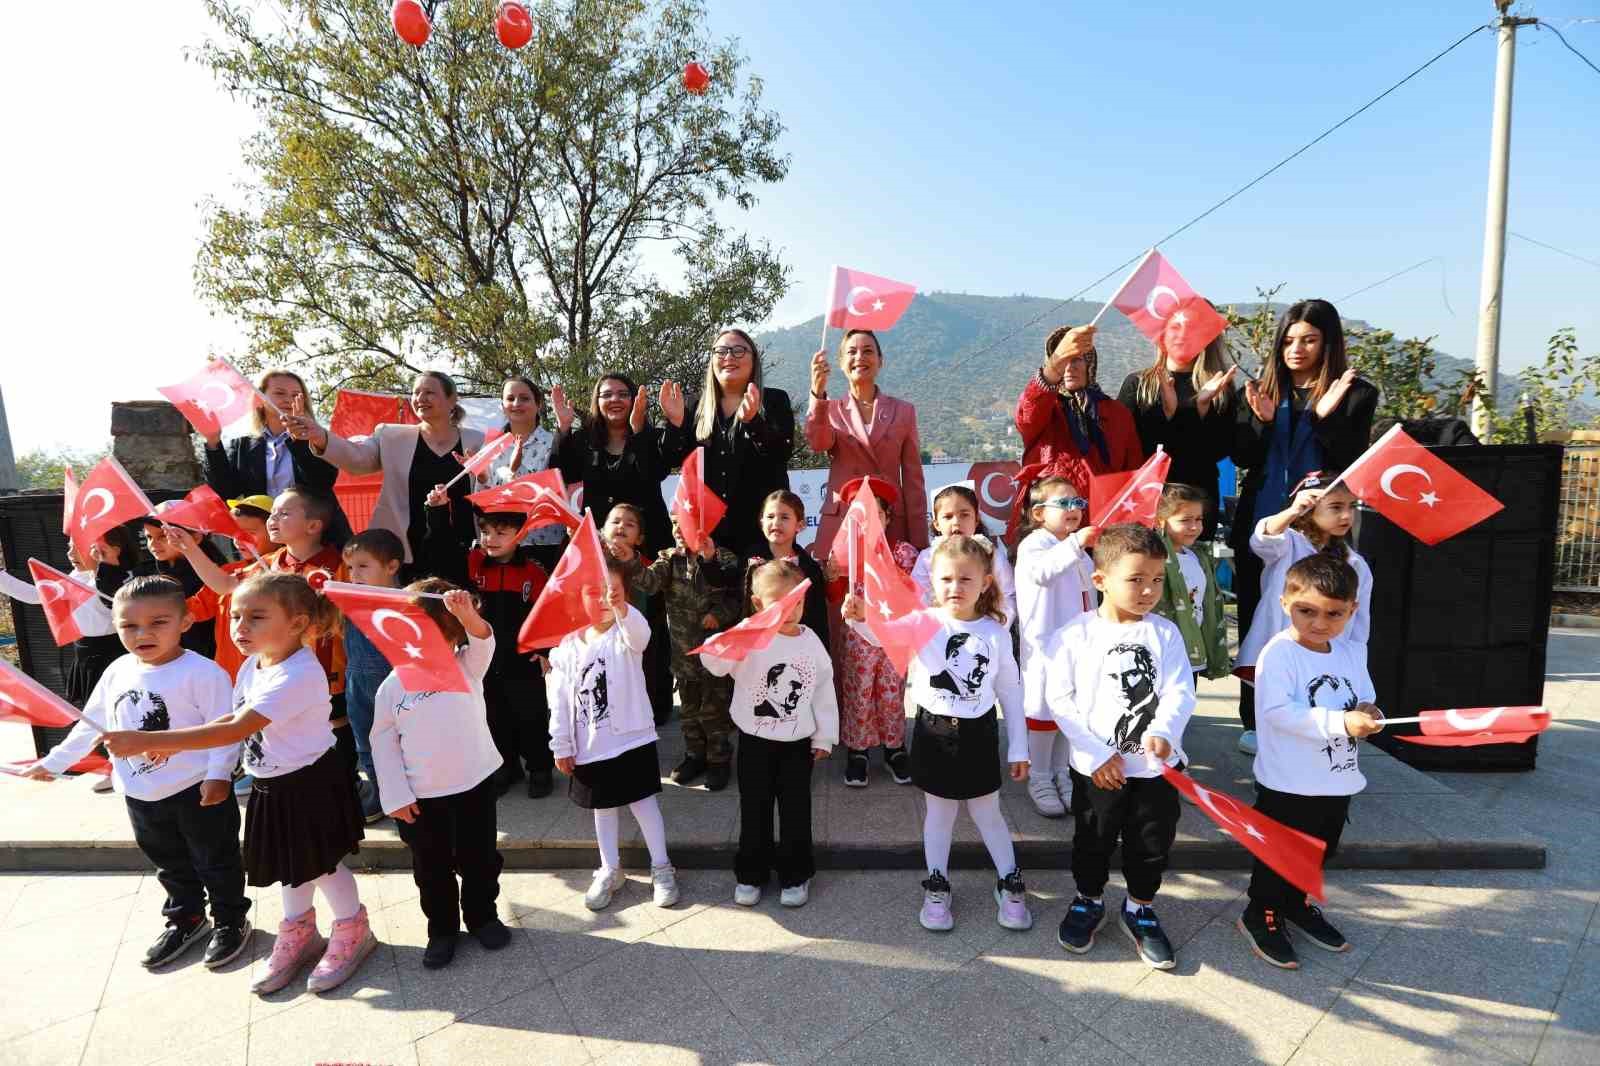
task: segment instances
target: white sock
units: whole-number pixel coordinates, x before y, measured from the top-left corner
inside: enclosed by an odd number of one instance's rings
[[[1063,779],[1068,777],[1070,770],[1070,743],[1066,736],[1058,731],[1052,735],[1056,738],[1053,745],[1053,760],[1051,767],[1053,773]]]
[[[594,809],[594,818],[598,848],[600,853],[602,868],[611,871],[620,870],[620,862],[618,842],[620,821],[618,808]]]
[[[926,804],[924,831],[925,858],[930,874],[934,872],[947,873],[955,823],[961,802],[924,793]]]
[[[286,920],[298,918],[314,906],[316,881],[312,880],[296,886],[283,885],[281,890],[284,916]]]
[[[1030,764],[1030,783],[1036,786],[1042,786],[1048,781],[1053,763],[1053,750],[1056,739],[1060,737],[1059,731],[1055,730],[1042,731],[1030,729],[1027,734],[1028,748]]]
[[[630,804],[629,808],[638,823],[650,854],[652,866],[657,867],[669,864],[664,821],[659,806],[657,796],[652,795]]]
[[[1001,879],[1017,870],[1017,866],[1011,832],[1001,809],[998,791],[966,801],[968,812],[977,827]]]
[[[1139,908],[1143,906],[1148,906],[1151,904],[1140,904],[1135,902],[1130,895],[1125,900],[1124,911],[1131,915],[1136,914]]]
[[[347,920],[356,916],[361,907],[358,884],[353,874],[341,861],[332,873],[317,878],[313,883],[322,893],[329,906],[335,920]]]

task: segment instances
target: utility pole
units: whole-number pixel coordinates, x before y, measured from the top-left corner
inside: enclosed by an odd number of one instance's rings
[[[1496,21],[1498,43],[1479,307],[1479,320],[1476,349],[1476,366],[1482,385],[1474,399],[1473,429],[1481,441],[1489,439],[1490,409],[1483,399],[1486,394],[1490,404],[1497,398],[1500,330],[1507,217],[1511,124],[1516,31],[1519,26],[1536,24],[1537,19],[1513,17],[1507,12],[1513,0],[1494,0],[1498,14]]]
[[[0,495],[8,495],[16,493],[19,489],[18,480],[4,404],[3,391],[0,391]]]

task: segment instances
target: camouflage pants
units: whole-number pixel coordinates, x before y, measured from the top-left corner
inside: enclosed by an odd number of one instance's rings
[[[672,665],[680,703],[680,720],[687,755],[702,757],[711,765],[725,765],[731,761],[734,726],[729,715],[733,686],[732,678],[714,677],[701,666],[697,657],[675,655]]]

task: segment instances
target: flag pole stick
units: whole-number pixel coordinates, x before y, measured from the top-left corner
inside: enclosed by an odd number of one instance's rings
[[[1323,491],[1330,492],[1344,481],[1347,475],[1358,468],[1377,450],[1387,444],[1390,439],[1397,433],[1401,431],[1401,427],[1397,424],[1388,431],[1377,441],[1370,445],[1366,451],[1337,475],[1333,481]]]
[[[1114,301],[1156,252],[1156,248],[1152,247],[1140,259],[1138,263],[1114,292],[1111,298],[1107,300],[1088,325],[1092,327],[1097,327],[1101,319],[1112,306]]]
[[[258,399],[277,414],[281,419],[286,417],[284,412],[280,409],[257,387],[251,382],[252,390]],[[212,356],[215,360],[227,366],[244,381],[250,381],[227,358]]]

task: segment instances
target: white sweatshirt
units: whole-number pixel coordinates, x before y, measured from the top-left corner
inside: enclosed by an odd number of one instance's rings
[[[491,662],[495,645],[493,636],[482,640],[469,635],[466,645],[456,650],[455,657],[470,686],[471,692],[408,692],[393,671],[380,685],[374,697],[374,718],[370,737],[381,802],[386,811],[397,810],[421,799],[453,795],[472,789],[503,764],[487,725],[483,680]]]
[[[1014,571],[1003,545],[998,545],[990,537],[980,534],[974,538],[989,544],[993,550],[992,555],[995,581],[1001,595],[1001,608],[1006,612],[1006,625],[1017,617],[1017,597]],[[930,547],[921,550],[912,569],[911,576],[921,592],[925,604],[932,606],[931,561],[933,552],[943,535],[934,538]]]
[[[1046,644],[1046,699],[1053,718],[1070,743],[1072,767],[1087,777],[1116,754],[1123,754],[1126,776],[1144,778],[1159,776],[1159,765],[1147,755],[1143,741],[1149,737],[1164,737],[1173,749],[1168,765],[1187,761],[1181,746],[1183,734],[1196,703],[1191,670],[1182,634],[1173,622],[1153,613],[1131,623],[1115,623],[1096,613],[1084,613],[1067,624]]]
[[[1255,665],[1262,649],[1272,637],[1289,628],[1289,621],[1281,605],[1288,569],[1296,562],[1317,553],[1317,548],[1300,532],[1291,528],[1276,537],[1265,532],[1266,518],[1256,524],[1249,543],[1250,548],[1264,564],[1261,582],[1261,597],[1238,653],[1237,664],[1241,667]],[[1358,576],[1357,607],[1342,638],[1365,649],[1370,632],[1370,603],[1373,581],[1370,568],[1364,559],[1352,549],[1347,560]]]
[[[103,730],[161,731],[206,725],[229,714],[232,685],[225,670],[210,660],[187,649],[172,662],[150,667],[130,653],[114,661],[101,677],[82,710],[87,720],[76,723],[68,735],[39,762],[41,767],[58,775],[90,753]],[[204,780],[229,781],[240,747],[236,744],[225,747],[175,753],[163,759],[146,756],[112,757],[112,781],[116,790],[131,798],[149,802],[165,799]]]
[[[252,710],[268,719],[267,725],[244,741],[244,767],[252,776],[266,778],[282,776],[316,762],[335,742],[329,719],[331,708],[326,671],[311,648],[303,647],[288,658],[272,666],[261,666],[258,655],[252,655],[240,666],[234,685],[233,710]]]
[[[1300,645],[1288,629],[1270,639],[1257,661],[1255,698],[1258,748],[1252,771],[1258,783],[1273,790],[1308,796],[1354,795],[1364,789],[1366,781],[1358,766],[1358,741],[1347,734],[1343,713],[1376,697],[1365,663],[1365,648],[1341,637],[1331,642],[1329,652],[1315,652]]]
[[[649,626],[641,613],[629,606],[612,626],[597,637],[589,626],[565,637],[550,655],[551,668],[546,678],[550,717],[551,749],[556,758],[573,757],[578,764],[597,763],[658,739],[642,666],[642,656],[650,638]]]
[[[703,653],[699,659],[709,673],[718,676],[732,676],[735,681],[730,716],[741,732],[773,741],[811,740],[811,747],[829,751],[839,738],[839,713],[833,683],[832,661],[822,640],[804,625],[796,636],[777,633],[767,648],[754,651],[738,662]]]
[[[1041,653],[1049,637],[1078,615],[1095,609],[1096,594],[1092,584],[1093,561],[1082,545],[1079,531],[1060,539],[1042,527],[1031,532],[1019,544],[1016,571],[1016,587],[1020,636],[1020,661],[1026,716],[1047,721],[1051,716],[1045,700],[1045,661]]]
[[[97,595],[88,599],[72,612],[73,620],[85,637],[112,635],[115,630],[110,604]],[[97,588],[95,569],[71,571],[68,576],[91,589]]]

